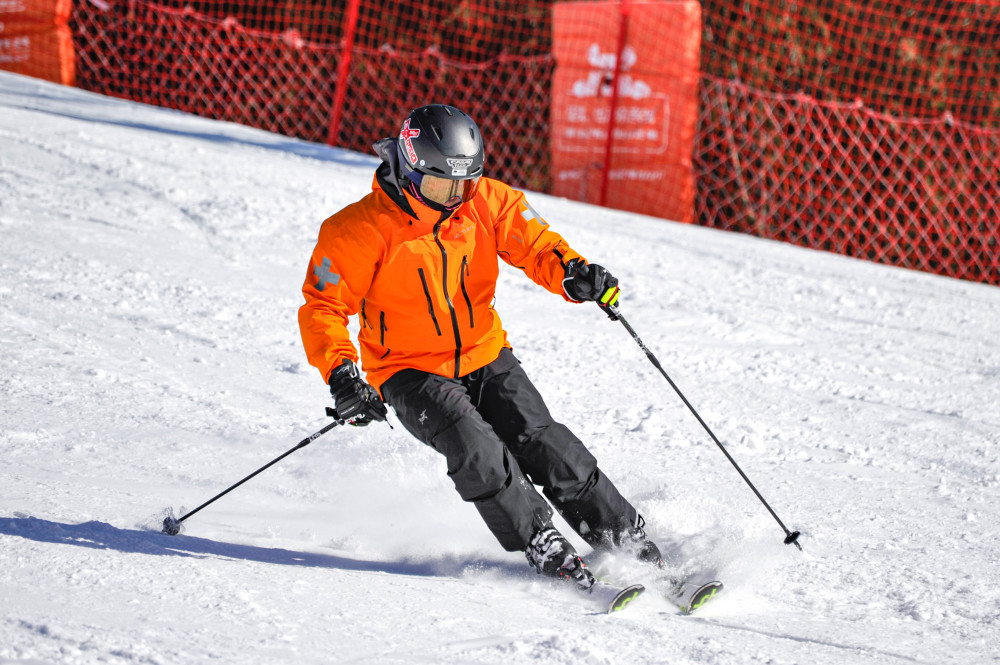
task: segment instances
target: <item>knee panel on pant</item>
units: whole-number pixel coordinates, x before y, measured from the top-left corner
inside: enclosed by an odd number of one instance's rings
[[[597,460],[581,441],[566,427],[558,422],[531,432],[530,437],[520,443],[515,453],[524,470],[533,482],[545,488],[558,500],[567,501],[580,498],[594,482],[594,475],[597,469]]]
[[[446,457],[449,475],[463,500],[470,501],[493,496],[511,483],[511,468],[503,444],[486,424],[471,418],[464,418],[439,433],[429,442],[431,446]]]

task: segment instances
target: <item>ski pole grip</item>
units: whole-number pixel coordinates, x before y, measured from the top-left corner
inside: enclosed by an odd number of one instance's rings
[[[618,321],[620,317],[617,301],[612,305],[606,305],[599,301],[595,301],[599,308],[608,316],[611,321]]]

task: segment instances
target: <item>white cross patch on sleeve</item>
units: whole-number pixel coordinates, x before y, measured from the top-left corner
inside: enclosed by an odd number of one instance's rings
[[[332,265],[330,258],[324,257],[321,266],[314,266],[313,274],[318,278],[316,289],[323,292],[328,281],[334,285],[339,284],[340,278],[339,274],[332,273],[330,269]]]
[[[532,207],[525,199],[523,202],[525,209],[521,214],[526,221],[537,220],[544,226],[549,225]]]

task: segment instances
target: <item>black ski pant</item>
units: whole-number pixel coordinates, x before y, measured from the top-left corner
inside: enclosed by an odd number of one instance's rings
[[[446,457],[449,475],[462,499],[473,503],[498,541],[508,551],[525,550],[534,532],[551,526],[552,510],[533,485],[540,486],[544,495],[586,542],[597,549],[619,543],[622,535],[639,520],[636,511],[598,467],[596,459],[568,428],[553,420],[541,397],[510,350],[505,348],[494,362],[457,380],[413,369],[401,370],[381,386],[383,397],[393,407],[401,423],[414,436]]]

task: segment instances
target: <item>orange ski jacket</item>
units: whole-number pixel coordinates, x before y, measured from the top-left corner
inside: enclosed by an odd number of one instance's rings
[[[300,330],[308,359],[326,379],[344,357],[357,363],[359,357],[348,332],[349,317],[359,314],[360,361],[368,382],[377,389],[396,372],[410,368],[457,379],[492,362],[509,342],[493,303],[500,258],[523,271],[539,285],[571,302],[562,289],[566,261],[579,257],[527,202],[522,192],[496,180],[481,178],[476,195],[448,217],[425,205],[386,179],[389,172],[385,164],[376,173],[371,193],[323,221],[302,290],[306,301],[299,311]]]

